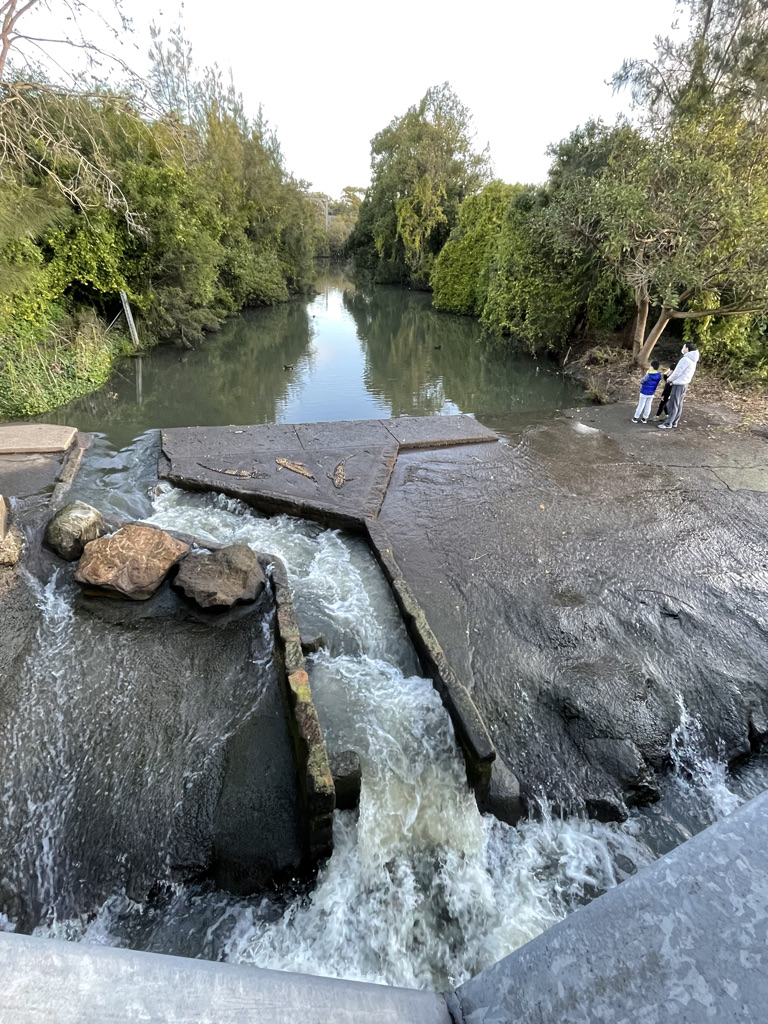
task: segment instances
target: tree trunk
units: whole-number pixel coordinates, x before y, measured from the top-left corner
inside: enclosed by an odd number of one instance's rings
[[[649,308],[649,300],[647,295],[636,298],[636,310],[632,325],[632,331],[631,335],[633,354],[633,358],[637,361],[638,353],[642,350]]]
[[[645,341],[640,348],[635,354],[635,363],[641,367],[647,368],[651,354],[656,343],[663,332],[666,326],[673,316],[673,309],[662,308],[661,312],[657,321]]]

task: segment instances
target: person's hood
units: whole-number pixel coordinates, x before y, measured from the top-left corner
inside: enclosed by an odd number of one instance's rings
[[[688,359],[694,363],[694,364],[698,362],[700,356],[700,352],[697,348],[684,354],[682,358]]]

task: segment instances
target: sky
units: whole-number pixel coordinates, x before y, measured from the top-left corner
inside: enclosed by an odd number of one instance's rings
[[[223,69],[231,68],[248,113],[255,114],[260,103],[280,140],[289,171],[312,183],[312,188],[337,197],[346,185],[365,186],[370,180],[370,138],[419,100],[430,86],[447,80],[473,115],[479,149],[488,142],[496,176],[510,182],[544,180],[549,163],[545,150],[592,116],[612,121],[620,111],[629,112],[629,94],[613,95],[608,80],[626,57],[652,56],[654,36],[668,33],[675,16],[675,0],[477,0],[471,3],[406,0],[326,7],[303,0],[279,0],[270,4],[225,0],[186,0],[180,13],[179,0],[124,0],[134,26],[130,61],[137,69],[142,62],[151,21],[169,30],[181,20],[199,66],[216,63]],[[50,32],[62,3],[51,0],[45,28]]]

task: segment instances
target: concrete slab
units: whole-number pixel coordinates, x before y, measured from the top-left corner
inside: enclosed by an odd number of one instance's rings
[[[387,427],[389,421],[375,420],[360,420],[302,424],[296,425],[296,433],[302,447],[308,450],[315,450],[327,448],[352,447],[372,445],[390,446],[397,443]]]
[[[315,518],[333,525],[361,525],[365,519],[378,513],[397,454],[396,446],[391,441],[388,445],[353,449],[311,450],[284,447],[233,456],[216,453],[193,458],[173,456],[161,475],[183,487],[219,490],[238,497],[266,512],[283,512]]]
[[[78,428],[58,425],[35,423],[20,424],[0,425],[0,455],[51,452],[65,452],[72,443]]]
[[[758,490],[728,491],[709,466],[708,436],[690,433],[686,441],[690,465],[680,468],[638,459],[636,436],[620,439],[577,432],[564,419],[531,427],[519,443],[400,452],[377,523],[388,537],[395,560],[447,658],[476,705],[500,757],[519,779],[526,800],[540,796],[569,809],[583,807],[603,818],[625,816],[629,804],[655,798],[656,777],[680,717],[679,696],[699,722],[714,757],[720,742],[728,759],[748,750],[753,709],[768,703],[766,633],[754,624],[763,621],[768,579],[758,574],[768,543],[768,498]],[[729,433],[722,454],[738,461],[761,440]]]
[[[208,461],[224,457],[248,456],[252,454],[277,448],[300,448],[294,424],[261,424],[249,426],[164,428],[162,432],[162,447],[168,458],[196,459],[202,456]]]
[[[150,1024],[320,1024],[453,1024],[444,999],[437,994],[224,964],[94,945],[0,933],[0,1024],[119,1024],[140,1021]]]
[[[761,795],[572,915],[457,990],[466,1024],[540,1024],[552,1022],[568,1024],[658,1024],[663,1021],[678,1024],[757,1024],[765,1020],[768,995],[768,867],[764,853],[768,844],[768,793]]]
[[[24,498],[34,495],[52,492],[65,460],[65,453],[0,454],[0,492],[18,498]]]
[[[383,421],[402,449],[435,447],[492,442],[498,440],[497,435],[472,417],[464,415],[449,416],[401,417]]]

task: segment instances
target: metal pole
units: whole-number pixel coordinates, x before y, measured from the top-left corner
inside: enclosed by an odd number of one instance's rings
[[[121,290],[120,295],[124,313],[128,324],[130,334],[135,348],[138,349],[140,346],[139,338],[128,300],[126,292]]]

